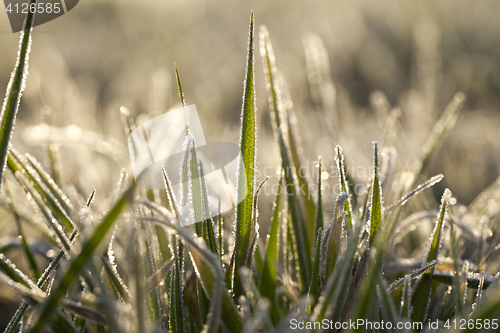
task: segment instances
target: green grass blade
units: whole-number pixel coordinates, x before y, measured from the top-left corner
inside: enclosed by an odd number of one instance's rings
[[[372,244],[374,239],[377,232],[383,225],[383,207],[382,190],[380,182],[379,159],[378,146],[378,142],[373,142],[374,150],[374,167],[371,197],[370,208],[370,222],[371,226],[370,233],[370,245]]]
[[[455,125],[459,113],[465,100],[465,95],[460,92],[455,95],[446,108],[443,114],[434,127],[422,149],[422,157],[416,168],[414,182],[414,186],[421,174],[425,173],[433,156],[435,156],[444,140]]]
[[[335,156],[339,178],[338,180],[341,187],[341,191],[347,193],[348,198],[345,202],[346,217],[349,225],[351,231],[353,227],[352,219],[353,220],[352,214],[353,208],[352,210],[351,196],[349,184],[342,149],[338,144],[335,149],[336,157]]]
[[[56,308],[61,298],[65,295],[67,290],[73,282],[78,276],[85,264],[94,253],[98,246],[105,236],[107,232],[118,218],[125,206],[133,200],[134,186],[133,184],[121,197],[103,219],[101,223],[97,227],[90,238],[83,245],[81,251],[72,262],[70,267],[55,290],[51,294],[44,304],[39,317],[31,332],[35,333],[41,330]]]
[[[301,138],[296,127],[297,121],[294,111],[292,107],[292,102],[286,81],[283,75],[278,75],[278,83],[283,101],[282,104],[284,107],[286,121],[287,135],[287,141],[289,144],[290,158],[296,173],[298,184],[298,193],[301,199],[300,203],[304,205],[305,221],[310,237],[310,243],[314,243],[315,229],[315,222],[316,209],[310,189],[311,187],[306,173],[306,176],[301,172],[302,160],[302,148],[300,144]]]
[[[280,113],[280,107],[281,99],[278,88],[275,81],[277,71],[274,62],[274,54],[272,50],[272,45],[265,25],[260,27],[260,50],[264,68],[269,99],[270,108],[275,122],[274,127],[280,150],[285,175],[286,191],[288,198],[295,239],[295,244],[298,252],[299,272],[302,289],[305,293],[307,291],[310,283],[310,274],[312,267],[311,248],[307,228],[304,221],[304,216],[300,204],[295,182],[295,177],[289,152],[285,142],[284,134],[282,128],[282,121]]]
[[[437,260],[441,248],[441,244],[443,236],[442,232],[445,222],[445,217],[449,203],[450,204],[452,194],[450,190],[446,189],[443,194],[441,201],[441,206],[439,210],[439,214],[432,235],[428,249],[429,249],[425,258],[425,262],[428,263],[434,260]]]
[[[432,284],[435,267],[433,267],[430,272],[426,272],[415,288],[413,295],[413,305],[414,311],[412,320],[426,322],[429,305],[431,301]],[[439,254],[443,237],[443,230],[447,208],[451,199],[451,193],[449,189],[445,189],[441,200],[441,204],[435,226],[428,244],[427,247],[428,250],[424,258],[426,264],[438,259]]]
[[[182,284],[183,272],[183,260],[184,247],[182,243],[176,236],[172,236],[172,254],[173,252],[175,261],[173,269],[170,276],[170,295],[169,299],[170,303],[170,311],[169,315],[170,325],[170,332],[186,332],[183,300],[182,294],[183,288]]]
[[[255,181],[254,176],[256,152],[256,131],[257,129],[254,78],[255,74],[254,63],[254,16],[252,11],[250,22],[248,45],[247,66],[244,87],[240,135],[240,149],[243,159],[244,166],[239,165],[238,176],[238,202],[243,196],[247,196],[237,205],[235,223],[235,252],[233,274],[233,293],[236,298],[243,294],[243,291],[238,271],[241,267],[245,266],[253,237],[254,230],[252,230],[253,204],[253,197]]]
[[[98,310],[93,307],[88,306],[81,304],[79,304],[67,299],[63,299],[61,302],[61,307],[64,309],[73,313],[79,317],[91,322],[96,323],[102,325],[109,325],[105,317]]]
[[[394,302],[394,300],[388,291],[387,282],[385,278],[383,277],[381,271],[378,275],[379,289],[378,287],[379,294],[379,298],[381,301],[381,307],[380,305],[382,315],[382,319],[386,322],[397,323],[398,321],[398,316]],[[391,331],[395,332],[395,327],[393,327]]]
[[[288,201],[292,224],[293,225],[295,245],[297,250],[302,291],[306,292],[310,283],[310,275],[312,268],[312,263],[311,250],[307,230],[303,222],[303,217],[298,199],[294,182],[294,176],[291,168],[285,168],[285,173],[286,193],[288,197]],[[280,134],[278,138],[282,155],[283,165],[290,165],[289,159],[283,138],[284,137]]]
[[[316,305],[318,301],[320,280],[321,253],[320,250],[321,249],[322,227],[317,229],[315,240],[313,266],[310,285],[309,288],[308,293],[312,299],[310,310]]]
[[[322,246],[322,257],[323,255],[322,264],[323,264],[322,271],[326,280],[332,273],[333,273],[342,247],[342,233],[344,229],[344,213],[345,202],[347,198],[347,194],[343,192],[338,195],[335,204],[334,216],[331,223],[325,226],[325,234]]]
[[[31,48],[33,15],[32,11],[28,11],[24,24],[24,28],[20,35],[20,39],[18,55],[16,63],[6,90],[6,95],[4,100],[0,117],[0,185],[2,184],[7,158],[9,144],[11,139],[18,110],[19,110],[20,100],[25,87],[25,82],[28,74],[29,56]],[[31,0],[29,4],[35,4],[36,0]]]
[[[0,271],[2,271],[11,279],[15,282],[19,283],[29,288],[33,287],[34,283],[21,271],[7,258],[2,254],[0,252]]]
[[[54,233],[53,237],[63,249],[67,252],[70,250],[70,242],[62,226],[53,217],[47,206],[40,195],[33,187],[29,182],[21,171],[16,171],[14,175],[18,181],[28,194],[30,194],[32,199],[32,203],[39,212],[41,217],[42,217],[47,225]]]
[[[58,202],[64,210],[67,215],[71,215],[73,211],[73,208],[69,199],[64,193],[55,180],[51,178],[51,176],[45,171],[41,165],[35,158],[28,154],[26,154],[26,158],[32,167],[36,172],[45,186],[49,189],[51,194],[56,198]]]
[[[40,279],[41,273],[35,260],[33,252],[31,248],[28,244],[22,228],[21,219],[18,213],[12,203],[12,198],[9,191],[7,187],[5,187],[6,194],[8,198],[7,205],[10,211],[13,215],[18,229],[18,234],[21,239],[24,252],[32,272],[36,280]]]
[[[479,322],[479,318],[484,323],[486,318],[490,320],[490,328],[494,328],[491,325],[492,319],[496,319],[496,323],[498,324],[498,318],[500,318],[500,289],[497,284],[497,288],[483,301],[479,303],[473,314],[470,318],[475,323]],[[478,325],[474,325],[474,328],[466,330],[469,332],[485,332],[483,324],[481,329]],[[494,331],[493,329],[490,331]]]
[[[165,262],[162,267],[149,277],[147,281],[145,282],[144,287],[145,292],[149,292],[151,291],[159,284],[164,280],[166,276],[173,266],[175,262],[175,258],[174,258]]]
[[[349,286],[349,290],[341,315],[335,313],[335,320],[339,321],[344,321],[349,318],[349,316],[355,304],[355,301],[357,301],[360,290],[363,283],[367,277],[368,266],[368,262],[370,254],[370,250],[366,250],[361,256],[358,262],[351,281],[351,285]]]
[[[453,277],[453,287],[456,291],[460,290],[459,267],[459,253],[456,234],[453,221],[450,221],[450,243],[453,261],[453,270],[454,268]],[[459,314],[463,316],[465,315],[464,310],[464,305],[462,297],[457,297],[457,310]]]
[[[36,160],[28,155],[28,159],[26,159],[18,153],[14,149],[10,149],[9,153],[8,160],[12,158],[23,171],[23,172],[33,185],[33,188],[37,191],[52,213],[52,214],[59,222],[63,226],[71,232],[74,228],[74,223],[71,218],[72,210],[68,205],[69,201],[48,174],[44,171]],[[8,162],[9,168],[12,163]],[[35,164],[37,168],[31,167]]]
[[[185,97],[183,92],[181,83],[177,67],[174,63],[174,68],[176,79],[176,80],[180,101],[183,107],[186,106]]]

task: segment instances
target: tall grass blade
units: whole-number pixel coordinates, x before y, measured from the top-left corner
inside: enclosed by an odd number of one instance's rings
[[[394,204],[390,206],[385,208],[385,212],[393,209],[396,207],[401,205],[401,206],[405,205],[410,198],[426,189],[431,187],[440,182],[444,177],[442,174],[440,174],[433,177],[427,181],[423,183],[418,186],[413,190],[405,194],[399,201]]]
[[[321,294],[318,304],[315,306],[312,317],[312,321],[321,322],[324,318],[329,318],[334,314],[340,316],[341,310],[345,302],[351,281],[352,270],[355,263],[355,255],[361,229],[361,224],[358,224],[353,232],[349,237],[348,245],[339,260],[337,269],[334,270],[333,274],[328,277],[325,287]]]
[[[345,202],[345,206],[346,216],[351,231],[353,227],[353,218],[352,214],[353,210],[352,207],[350,189],[347,177],[347,173],[345,165],[344,160],[343,152],[341,147],[337,145],[335,149],[335,154],[336,154],[335,158],[337,166],[337,169],[339,177],[339,183],[341,187],[341,191],[347,193],[348,197]]]
[[[413,306],[414,310],[413,315],[413,320],[425,322],[427,318],[428,310],[431,300],[432,284],[435,267],[433,267],[430,272],[426,272],[416,286],[413,295]],[[445,222],[445,217],[448,206],[452,198],[450,190],[446,189],[443,194],[441,201],[441,204],[435,226],[428,244],[427,245],[427,252],[424,258],[424,262],[427,263],[437,260],[442,246],[443,233],[443,229]]]
[[[324,227],[323,226],[323,212],[322,191],[322,165],[321,156],[319,156],[318,161],[318,199],[316,209],[314,228],[314,233],[312,234],[316,234],[319,229]]]
[[[205,179],[205,175],[202,163],[199,161],[198,170],[200,177],[200,188],[202,200],[202,215],[204,220],[202,224],[204,231],[205,240],[207,244],[211,251],[217,255],[219,255],[219,250],[212,219],[210,217],[210,211],[208,195],[208,191]]]
[[[325,280],[331,275],[334,270],[342,248],[342,234],[345,227],[344,220],[345,213],[344,208],[347,195],[344,191],[338,195],[335,204],[334,215],[330,223],[325,228],[325,232],[322,244],[321,246],[322,264],[321,272]]]
[[[247,66],[244,86],[243,101],[241,119],[240,142],[240,149],[243,159],[243,165],[239,165],[238,170],[238,202],[245,193],[246,197],[238,204],[236,211],[235,226],[235,240],[233,278],[233,292],[235,297],[239,297],[243,292],[238,270],[246,264],[249,253],[252,240],[253,230],[252,226],[253,206],[253,197],[255,180],[254,176],[256,153],[256,106],[254,80],[255,72],[254,65],[254,17],[252,12],[250,22],[248,45]]]
[[[274,321],[278,319],[276,309],[272,309],[276,307],[275,302],[275,292],[277,285],[277,276],[276,267],[278,260],[278,255],[280,224],[281,207],[282,177],[280,177],[278,190],[273,208],[273,215],[270,228],[265,257],[262,270],[262,276],[260,282],[260,292],[262,296],[267,298],[271,301],[272,314],[271,314]]]
[[[64,251],[60,250],[58,254],[54,258],[42,274],[40,278],[38,279],[37,284],[38,288],[42,288],[49,279],[52,273],[64,256]],[[28,303],[24,302],[16,311],[6,328],[5,327],[4,333],[10,333],[14,332],[17,326],[28,309],[29,307]],[[73,241],[77,235],[76,231],[72,231],[74,232],[70,235],[70,241]]]
[[[106,257],[102,256],[101,255],[101,260],[103,264],[104,269],[106,272],[109,278],[112,285],[118,293],[123,300],[127,301],[130,297],[129,292],[127,287],[119,275],[115,267],[110,262]]]
[[[450,243],[453,261],[453,288],[459,293],[460,289],[459,268],[459,253],[456,233],[453,221],[450,221]],[[460,315],[464,316],[465,312],[464,311],[464,304],[462,298],[458,297],[457,300],[457,310]]]
[[[19,107],[22,94],[25,88],[25,84],[28,73],[29,55],[31,50],[32,32],[32,28],[34,13],[28,10],[24,24],[24,28],[20,35],[19,49],[16,63],[6,90],[6,95],[4,100],[0,117],[0,186],[2,183],[6,164],[9,145],[12,135],[17,114]],[[31,0],[29,5],[37,3],[35,0]]]
[[[105,236],[107,232],[118,218],[125,206],[131,202],[133,198],[134,188],[133,184],[121,197],[114,206],[107,214],[89,239],[83,244],[81,252],[73,259],[70,267],[57,287],[45,302],[37,321],[33,327],[31,332],[33,333],[40,332],[56,308],[61,298],[65,295],[67,290],[77,277],[87,261],[94,253],[98,246]]]
[[[327,129],[332,138],[337,139],[339,135],[338,130],[338,116],[336,106],[336,90],[331,77],[331,72],[329,62],[328,54],[322,41],[319,36],[311,33],[304,37],[304,43],[306,60],[307,76],[311,92],[311,96],[316,106],[319,110],[326,123]]]
[[[383,225],[383,207],[382,190],[380,182],[379,159],[378,146],[378,142],[373,142],[374,152],[374,167],[371,196],[370,207],[370,245],[372,244],[374,239],[377,232]]]
[[[31,248],[28,244],[25,236],[23,230],[21,222],[21,218],[13,205],[11,196],[9,191],[7,187],[5,187],[6,194],[8,198],[7,201],[7,206],[14,217],[18,230],[19,237],[21,238],[22,245],[25,255],[35,279],[38,280],[41,274],[35,259],[34,254]]]

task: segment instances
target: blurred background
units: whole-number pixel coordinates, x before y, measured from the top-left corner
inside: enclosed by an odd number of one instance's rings
[[[112,192],[122,168],[130,169],[120,107],[126,106],[138,124],[165,112],[179,103],[173,68],[177,63],[187,103],[196,104],[208,141],[238,141],[250,11],[254,10],[257,27],[267,25],[276,56],[276,64],[286,79],[297,120],[297,129],[302,138],[303,161],[312,167],[320,154],[328,172],[334,165],[334,148],[338,143],[343,147],[347,164],[357,168],[369,168],[372,162],[372,140],[384,139],[384,124],[379,120],[394,108],[400,109],[394,146],[397,154],[397,168],[410,170],[421,155],[422,147],[434,125],[455,93],[460,91],[466,94],[466,102],[455,127],[432,163],[428,176],[443,173],[446,178],[434,188],[436,198],[448,186],[461,204],[467,204],[499,176],[500,141],[500,2],[456,0],[427,1],[367,0],[340,1],[322,0],[311,2],[291,0],[262,1],[198,0],[85,0],[67,14],[34,30],[28,79],[13,137],[13,145],[22,152],[30,152],[46,164],[48,159],[44,146],[50,133],[58,148],[62,184],[72,184],[82,197],[97,188],[96,205]],[[258,110],[258,169],[280,166],[278,148],[273,136],[261,59],[256,41],[256,75]],[[0,17],[0,88],[5,89],[15,62],[20,34],[12,34],[4,12]],[[272,200],[272,191],[265,191],[269,199],[260,201],[262,224],[267,225]],[[49,133],[38,125],[44,121],[61,130]],[[365,184],[370,174],[354,174],[355,180]],[[333,186],[337,180],[331,176],[327,181]],[[268,184],[276,183],[276,176]]]

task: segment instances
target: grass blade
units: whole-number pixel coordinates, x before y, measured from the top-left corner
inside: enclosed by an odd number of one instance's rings
[[[307,229],[295,183],[295,175],[293,171],[293,166],[290,158],[290,154],[285,142],[284,127],[282,129],[282,122],[280,113],[282,108],[279,87],[276,86],[275,78],[277,70],[274,61],[274,54],[272,50],[272,45],[267,30],[265,26],[261,26],[260,37],[260,50],[266,77],[266,82],[269,98],[270,108],[275,121],[274,128],[280,150],[285,176],[286,190],[294,232],[295,244],[298,252],[299,272],[302,290],[303,292],[307,292],[310,282],[310,273],[312,269],[311,248]]]
[[[24,29],[21,31],[18,55],[15,66],[6,90],[6,95],[4,100],[0,117],[0,185],[2,184],[7,158],[9,144],[11,139],[18,110],[19,110],[20,100],[25,87],[25,82],[28,74],[29,56],[31,48],[32,35],[33,13],[28,10],[24,24]],[[29,5],[37,3],[35,0],[31,0]]]
[[[455,125],[459,113],[465,100],[465,95],[460,92],[455,95],[446,108],[443,114],[434,127],[422,149],[422,153],[423,157],[417,166],[413,186],[418,180],[419,176],[425,173],[433,156],[436,154],[440,146],[446,137]]]
[[[15,177],[28,194],[30,194],[32,199],[31,201],[35,208],[39,211],[40,215],[47,225],[47,226],[53,233],[53,237],[63,249],[67,252],[70,250],[70,242],[63,228],[52,215],[39,193],[32,186],[21,171],[16,171],[14,175]]]
[[[67,290],[75,279],[78,277],[79,273],[83,268],[88,259],[92,256],[100,243],[119,216],[124,207],[132,201],[135,185],[132,185],[122,196],[107,214],[89,239],[84,244],[81,251],[78,255],[72,262],[70,267],[64,276],[57,288],[52,292],[50,296],[44,304],[39,317],[31,332],[34,333],[39,332],[44,326],[46,322],[50,319],[50,315],[54,312],[61,298],[65,295]]]
[[[156,286],[164,280],[167,274],[173,266],[175,262],[175,258],[173,258],[164,263],[162,267],[158,270],[151,276],[147,280],[144,285],[144,289],[146,293],[148,293],[152,291]]]
[[[174,253],[174,266],[170,276],[170,295],[169,299],[170,303],[170,311],[169,315],[170,325],[170,332],[186,332],[184,320],[185,317],[182,293],[183,289],[182,278],[184,270],[183,269],[184,248],[183,243],[174,236],[172,238],[172,253]]]
[[[383,226],[383,207],[382,190],[380,182],[379,160],[378,147],[378,142],[373,142],[374,152],[374,167],[372,187],[370,207],[370,245],[372,245],[374,239],[377,231]]]
[[[431,300],[432,282],[435,269],[434,265],[430,272],[426,272],[416,286],[413,295],[413,305],[414,311],[412,320],[426,322],[428,309]],[[427,264],[438,259],[438,256],[441,249],[441,245],[443,237],[443,230],[447,208],[451,200],[451,193],[449,189],[446,189],[443,194],[441,201],[441,205],[432,235],[427,246],[427,252],[424,258],[424,262]]]
[[[379,292],[379,298],[381,301],[382,306],[380,306],[382,314],[382,318],[385,322],[389,322],[394,323],[398,322],[398,316],[394,302],[394,300],[388,291],[386,279],[383,277],[381,271],[378,275],[379,286],[378,290]],[[393,329],[389,331],[394,331],[394,327]]]
[[[159,223],[173,230],[187,243],[193,264],[195,265],[195,271],[202,284],[204,290],[211,299],[210,303],[211,307],[205,329],[212,329],[217,326],[215,321],[217,318],[218,307],[221,306],[221,310],[220,317],[227,330],[231,332],[240,332],[242,328],[242,320],[230,295],[223,287],[223,274],[217,256],[206,248],[205,241],[201,238],[195,238],[184,229],[178,223],[172,223],[175,219],[170,213],[159,208],[149,201],[142,200],[142,204],[160,213],[163,218],[149,217],[141,217],[143,220]]]
[[[291,161],[295,170],[296,175],[298,182],[298,193],[301,199],[301,203],[304,207],[305,219],[306,224],[310,237],[310,242],[313,243],[315,234],[315,219],[316,209],[310,189],[311,187],[307,175],[304,175],[300,172],[302,163],[302,155],[301,138],[296,125],[298,121],[293,110],[293,105],[284,75],[278,75],[278,84],[280,88],[282,99],[283,99],[282,104],[284,108],[286,120],[287,136]]]
[[[413,190],[405,194],[399,201],[394,204],[390,206],[385,208],[385,212],[393,209],[396,207],[401,205],[401,206],[405,205],[410,198],[426,189],[431,187],[440,182],[444,177],[442,174],[440,174],[433,177],[427,181],[423,183],[418,186]]]
[[[347,175],[342,148],[337,145],[335,149],[336,155],[335,159],[336,161],[339,178],[339,183],[341,187],[341,191],[347,193],[348,197],[345,203],[345,208],[347,220],[349,224],[350,230],[353,230],[353,224],[352,219],[353,221],[352,213],[353,209],[352,208],[350,188],[348,182]]]
[[[280,177],[278,190],[273,208],[273,215],[267,244],[267,248],[262,271],[262,276],[260,282],[260,292],[262,296],[267,298],[270,300],[272,309],[272,315],[273,321],[277,320],[278,314],[275,308],[275,292],[277,285],[277,280],[276,265],[278,261],[278,244],[280,225],[279,221],[280,219],[281,205],[282,177]]]
[[[101,256],[101,260],[103,264],[105,270],[108,275],[109,278],[111,283],[122,299],[126,301],[129,299],[129,293],[128,289],[123,281],[119,275],[116,269],[110,261],[106,257],[102,256]]]
[[[317,304],[319,294],[320,278],[321,254],[321,246],[322,230],[321,226],[317,231],[315,240],[314,253],[313,266],[310,286],[309,287],[308,293],[312,298],[312,302],[310,310]]]
[[[8,198],[7,203],[8,208],[14,217],[18,230],[19,238],[20,236],[25,255],[31,269],[36,280],[38,280],[41,274],[35,259],[33,252],[31,248],[28,244],[23,232],[21,221],[21,219],[18,213],[12,203],[12,198],[9,191],[7,187],[5,187],[6,194]]]
[[[70,216],[73,212],[69,205],[69,201],[51,178],[41,167],[36,160],[28,155],[28,161],[14,149],[10,149],[8,159],[8,165],[10,169],[13,161],[17,164],[17,168],[20,168],[33,185],[33,187],[38,193],[59,223],[71,232],[74,228],[74,223]],[[31,166],[36,164],[36,170]]]
[[[36,287],[34,283],[8,259],[4,255],[0,253],[0,270],[4,272],[10,279],[15,282],[23,285],[29,288]]]
[[[325,287],[321,294],[320,300],[314,309],[312,320],[320,323],[324,318],[329,318],[332,314],[336,314],[340,316],[341,309],[345,302],[351,281],[350,277],[355,263],[355,255],[357,248],[361,224],[359,224],[350,236],[346,250],[344,251],[339,260],[338,267],[334,270],[333,274],[328,277]]]

